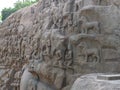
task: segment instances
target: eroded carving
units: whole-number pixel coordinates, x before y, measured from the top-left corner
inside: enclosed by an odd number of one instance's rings
[[[87,59],[84,59],[88,62],[100,62],[100,57],[99,54],[100,56],[99,52],[100,53],[98,49],[96,48],[90,48],[90,50],[87,46],[87,43],[85,42],[80,42],[79,47],[82,48],[82,53],[85,57]]]
[[[9,17],[0,25],[0,70],[1,68],[0,77],[0,89],[11,90],[44,90],[42,89],[49,90],[69,90],[73,82],[79,75],[88,73],[93,72],[120,72],[119,68],[120,39],[120,22],[119,18],[120,14],[119,9],[119,1],[103,0],[42,0],[38,2],[38,3],[24,9],[16,12]],[[108,67],[114,65],[112,69]],[[106,63],[111,61],[113,63]],[[20,83],[21,78],[21,85]]]
[[[88,34],[90,30],[94,31],[94,33],[100,33],[99,21],[98,23],[97,21],[87,22],[89,21],[85,18],[87,17],[82,16],[80,19],[81,25],[81,29],[82,31],[80,32]]]
[[[73,53],[71,49],[69,49],[66,51],[65,58],[65,64],[68,68],[72,66],[73,62]]]

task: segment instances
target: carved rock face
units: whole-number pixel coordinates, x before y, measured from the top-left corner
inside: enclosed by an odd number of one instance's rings
[[[106,72],[120,72],[119,68],[120,60],[119,53],[120,55],[120,25],[119,27],[120,21],[120,10],[114,5],[112,1],[108,0],[41,0],[36,4],[18,11],[13,14],[3,22],[0,26],[0,68],[5,72],[1,72],[0,88],[7,88],[13,90],[17,88],[21,87],[21,90],[36,90],[43,90],[44,87],[47,90],[70,90],[71,86],[76,78],[84,74],[99,72],[99,73]],[[21,85],[16,77],[18,71],[22,73]],[[9,74],[11,69],[13,70],[12,74]],[[113,2],[118,4],[119,0]],[[29,69],[27,72],[26,74],[27,69]]]

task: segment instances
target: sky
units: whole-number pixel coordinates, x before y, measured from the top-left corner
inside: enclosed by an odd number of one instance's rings
[[[19,0],[0,0],[0,11],[1,13],[2,9],[6,7],[6,8],[11,7],[13,7],[15,2]]]

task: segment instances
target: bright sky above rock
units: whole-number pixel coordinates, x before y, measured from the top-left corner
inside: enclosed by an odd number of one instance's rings
[[[8,7],[6,8],[10,7],[13,7],[14,3],[19,0],[0,0],[0,12],[3,8]]]

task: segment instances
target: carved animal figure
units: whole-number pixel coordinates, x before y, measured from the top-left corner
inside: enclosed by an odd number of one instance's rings
[[[89,61],[89,57],[92,57],[92,62],[94,59],[96,63],[97,62],[100,61],[100,57],[99,50],[96,48],[88,48],[85,42],[81,42],[79,45],[80,48],[82,48],[82,52],[81,52],[85,57],[85,59],[88,63]],[[91,61],[91,60],[90,59],[90,61]]]
[[[83,18],[82,16],[80,20],[81,26],[81,31],[82,29],[81,33],[85,33],[88,34],[89,30],[93,30],[95,32],[100,33],[99,22],[96,21],[88,22],[86,18],[83,16]]]
[[[87,56],[86,55],[87,59],[86,59],[88,63],[89,61],[88,56],[92,55],[90,56],[94,57],[92,59],[97,61],[95,62],[99,61],[99,53],[97,49],[95,48],[90,48],[92,49],[88,49],[84,50]]]

